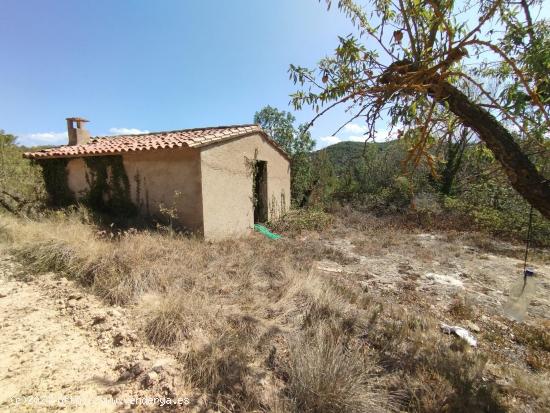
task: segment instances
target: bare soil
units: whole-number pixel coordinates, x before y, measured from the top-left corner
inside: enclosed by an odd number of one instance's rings
[[[2,355],[0,359],[0,410],[13,412],[26,411],[52,411],[107,412],[127,409],[152,410],[163,401],[190,398],[190,394],[178,379],[181,375],[174,358],[142,342],[132,328],[125,309],[107,306],[91,295],[86,294],[70,281],[50,273],[32,277],[26,275],[23,269],[8,256],[1,256],[0,261],[0,344]],[[185,408],[188,400],[181,400],[179,408]],[[160,398],[156,403],[145,397]]]

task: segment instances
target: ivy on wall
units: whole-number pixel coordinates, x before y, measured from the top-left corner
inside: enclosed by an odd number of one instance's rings
[[[100,156],[83,158],[87,168],[86,177],[88,188],[84,193],[81,201],[91,209],[98,212],[118,216],[130,217],[136,215],[138,209],[131,199],[129,179],[124,168],[122,156]],[[51,205],[57,207],[65,207],[76,202],[75,195],[68,186],[68,176],[67,165],[70,159],[66,158],[36,160],[41,167],[44,181]]]
[[[69,160],[65,158],[56,158],[52,159],[44,159],[35,161],[41,168],[45,187],[49,197],[49,203],[55,207],[65,207],[75,202],[75,198],[74,194],[70,189],[68,185],[68,174],[66,168]]]
[[[122,156],[101,156],[97,157],[87,157],[83,158],[86,164],[88,171],[86,175],[86,179],[88,184],[88,192],[84,196],[83,200],[92,210],[117,216],[134,216],[137,212],[137,207],[131,200],[129,180],[124,167]]]

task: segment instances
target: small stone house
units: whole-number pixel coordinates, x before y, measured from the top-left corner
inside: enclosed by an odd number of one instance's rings
[[[113,212],[124,215],[139,214],[145,217],[174,220],[180,227],[209,239],[218,239],[246,234],[256,222],[264,222],[278,218],[290,208],[290,161],[286,153],[257,125],[240,125],[190,129],[134,135],[112,136],[91,138],[84,126],[85,118],[67,118],[69,145],[24,153],[25,157],[34,160],[42,166],[48,192],[53,203],[60,205],[82,202],[108,213]]]

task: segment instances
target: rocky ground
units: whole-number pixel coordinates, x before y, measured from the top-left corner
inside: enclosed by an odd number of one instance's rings
[[[550,401],[550,344],[548,333],[550,329],[550,253],[547,249],[531,250],[528,265],[534,269],[536,276],[536,291],[525,296],[526,313],[522,323],[511,319],[505,310],[513,287],[522,283],[524,246],[472,234],[414,233],[370,239],[360,234],[331,234],[326,237],[310,234],[303,237],[304,242],[319,237],[325,244],[342,252],[349,260],[343,263],[325,260],[316,263],[316,270],[329,274],[343,282],[359,283],[364,290],[381,297],[384,302],[404,304],[413,311],[428,315],[440,323],[442,335],[446,330],[445,325],[461,327],[470,333],[477,343],[475,351],[488,356],[487,373],[500,386],[509,389],[509,406],[514,406],[514,411],[549,411]],[[533,397],[539,398],[537,403],[532,404]]]
[[[2,355],[0,359],[0,410],[13,412],[22,411],[57,411],[106,412],[126,409],[149,410],[164,403],[180,400],[180,409],[190,410],[190,394],[182,383],[177,364],[172,357],[142,342],[132,329],[126,309],[106,306],[93,296],[85,293],[71,282],[50,273],[32,277],[26,275],[23,269],[8,256],[1,256],[0,261],[0,344]],[[157,397],[156,401],[145,399]]]
[[[486,238],[482,242],[474,238],[453,238],[446,234],[415,233],[402,235],[397,239],[383,241],[389,245],[373,247],[377,240],[366,240],[364,236],[351,234],[345,237],[328,237],[324,242],[350,258],[350,263],[345,265],[323,260],[316,266],[321,270],[343,275],[347,278],[358,279],[367,289],[403,299],[403,292],[418,304],[425,305],[438,312],[446,309],[454,298],[461,296],[478,316],[504,316],[503,306],[508,300],[511,288],[522,280],[524,246]],[[535,270],[537,287],[534,295],[530,296],[526,323],[550,321],[550,252],[541,250],[534,250],[527,264]]]

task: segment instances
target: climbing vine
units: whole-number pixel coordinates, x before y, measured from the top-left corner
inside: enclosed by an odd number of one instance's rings
[[[131,216],[137,214],[137,206],[131,201],[129,180],[124,168],[123,161],[121,156],[102,156],[98,157],[86,157],[84,158],[88,171],[86,174],[86,178],[88,185],[88,191],[82,200],[93,210],[117,216]]]
[[[75,197],[68,185],[68,174],[66,169],[69,159],[65,158],[55,158],[53,159],[48,159],[36,160],[36,163],[40,165],[45,186],[49,199],[50,204],[55,207],[65,207],[75,202]]]

